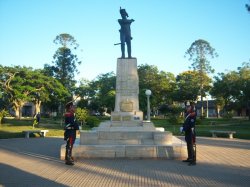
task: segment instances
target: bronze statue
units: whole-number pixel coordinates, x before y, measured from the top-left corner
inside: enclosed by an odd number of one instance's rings
[[[125,42],[127,46],[127,48],[128,58],[132,58],[131,55],[131,39],[132,41],[131,33],[130,24],[135,21],[132,19],[127,19],[127,17],[129,17],[125,9],[122,9],[120,6],[120,12],[122,19],[118,19],[118,21],[121,27],[119,31],[120,33],[120,42],[122,43],[117,43],[121,45],[121,50],[122,54],[121,58],[125,58]],[[116,43],[115,45],[117,45]]]

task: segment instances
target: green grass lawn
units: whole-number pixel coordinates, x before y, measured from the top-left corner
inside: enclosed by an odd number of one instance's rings
[[[232,131],[236,131],[236,135],[235,133],[234,136],[235,138],[246,139],[250,139],[250,121],[247,119],[205,119],[201,121],[199,120],[198,119],[196,126],[196,132],[197,136],[200,136],[211,137],[211,133],[208,131],[213,130],[221,130]],[[156,127],[164,127],[166,131],[170,131],[175,135],[180,135],[179,129],[182,125],[183,124],[175,125],[169,124],[169,122],[165,119],[152,119],[152,120]],[[222,137],[227,137],[227,135],[219,135]]]
[[[15,119],[4,119],[4,123],[1,125],[0,126],[0,139],[11,138],[17,138],[24,137],[24,135],[22,131],[28,130],[32,130],[33,128],[33,119],[31,118],[28,118],[19,120]],[[54,119],[42,118],[38,127],[36,125],[34,129],[39,130],[46,129],[50,131],[45,135],[48,136],[63,136],[64,133],[62,120],[58,119]],[[36,134],[31,134],[31,138],[33,136],[36,136]],[[89,128],[87,127],[82,128],[88,130]]]
[[[201,121],[197,120],[196,129],[197,136],[202,136],[211,137],[209,130],[225,130],[236,131],[235,138],[246,139],[250,139],[250,121],[246,119],[205,119]],[[24,137],[23,130],[29,130],[33,129],[33,118],[29,118],[20,120],[14,119],[4,119],[4,123],[0,127],[0,139],[11,138],[17,138]],[[64,131],[63,128],[63,123],[61,119],[54,119],[42,118],[39,126],[34,129],[47,129],[50,131],[45,135],[50,136],[63,136]],[[169,123],[167,119],[154,119],[153,117],[152,121],[156,127],[164,127],[166,131],[171,131],[175,135],[180,135],[179,128],[183,125],[181,124],[177,125],[173,125]],[[83,127],[84,130],[88,130],[91,128]],[[104,119],[100,118],[100,120],[107,120],[109,119]]]

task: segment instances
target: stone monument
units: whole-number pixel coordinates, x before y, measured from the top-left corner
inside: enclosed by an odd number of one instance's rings
[[[139,110],[139,101],[138,97],[139,91],[139,82],[137,68],[137,59],[135,58],[130,58],[125,59],[121,58],[117,59],[116,83],[116,92],[115,107],[114,112],[111,113],[111,119],[112,125],[130,125],[128,124],[135,125],[140,125],[143,120],[143,112]]]
[[[122,57],[117,59],[116,82],[116,94],[114,111],[112,112],[110,121],[102,122],[99,127],[94,128],[90,131],[80,131],[80,140],[76,143],[72,153],[74,158],[152,158],[181,159],[186,157],[186,150],[185,143],[173,136],[171,132],[165,131],[164,128],[155,128],[152,122],[143,120],[143,113],[139,108],[139,82],[137,68],[137,59],[131,57],[131,38],[130,24],[135,20],[127,20],[128,15],[125,9],[119,9],[123,19],[118,21],[121,26],[120,33],[121,43]],[[61,150],[61,159],[64,159],[65,145],[62,145]],[[128,54],[128,58],[125,58],[124,47],[125,43],[127,44]]]

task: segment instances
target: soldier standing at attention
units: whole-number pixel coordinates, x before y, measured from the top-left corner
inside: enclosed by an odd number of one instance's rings
[[[74,160],[72,156],[72,151],[73,147],[76,137],[76,131],[79,130],[79,126],[76,121],[75,118],[75,107],[73,104],[73,102],[70,102],[66,104],[66,112],[64,116],[65,116],[65,122],[64,131],[65,129],[64,136],[64,140],[66,140],[66,147],[65,160],[65,164],[70,165],[74,165]]]
[[[195,110],[194,103],[191,103],[190,106],[187,106],[187,110],[186,112],[185,119],[182,130],[183,131],[185,132],[185,140],[187,144],[188,157],[185,161],[184,159],[183,162],[189,162],[188,166],[196,165],[196,145],[195,138],[196,140],[195,130],[196,114]],[[195,146],[195,150],[194,148]]]

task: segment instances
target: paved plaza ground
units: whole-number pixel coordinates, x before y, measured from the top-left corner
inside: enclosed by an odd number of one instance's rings
[[[197,137],[197,166],[190,166],[178,160],[148,159],[94,159],[78,160],[73,167],[66,165],[59,158],[60,146],[65,142],[60,138],[33,138],[27,139],[23,138],[15,139],[6,139],[0,140],[0,186],[47,186],[91,186],[104,186],[108,187],[131,186],[154,186],[216,186],[250,186],[250,140],[246,140],[219,138],[205,138]]]

